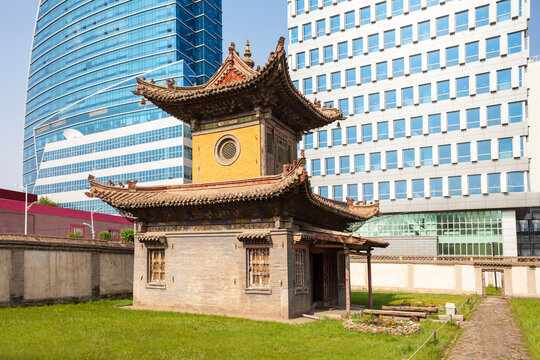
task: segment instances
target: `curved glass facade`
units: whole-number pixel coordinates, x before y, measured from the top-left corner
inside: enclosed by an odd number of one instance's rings
[[[177,85],[186,86],[206,82],[221,64],[222,50],[221,0],[123,0],[96,1],[74,0],[41,0],[35,30],[29,72],[24,135],[23,168],[23,181],[33,192],[35,182],[40,176],[38,172],[46,144],[64,140],[64,131],[69,128],[87,135],[163,118],[169,116],[151,104],[141,104],[131,91],[135,89],[135,78],[142,76],[160,82],[171,77]],[[175,171],[176,176],[183,177],[181,172]]]

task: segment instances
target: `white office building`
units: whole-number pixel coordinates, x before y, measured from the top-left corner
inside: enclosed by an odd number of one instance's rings
[[[95,176],[97,181],[104,183],[113,182],[115,186],[127,186],[127,181],[137,180],[139,185],[174,185],[192,181],[192,153],[190,128],[174,117],[167,117],[161,119],[87,135],[74,131],[64,133],[68,139],[46,144],[41,164],[39,168],[35,188],[38,193],[44,194],[52,200],[68,208],[112,214],[117,214],[116,210],[98,199],[90,199],[84,195],[89,186],[88,174]]]
[[[533,208],[540,207],[539,182],[535,183],[530,137],[534,130],[527,97],[530,86],[528,24],[531,0],[385,0],[288,0],[290,74],[299,90],[311,99],[317,98],[326,106],[338,107],[349,117],[341,122],[306,135],[300,145],[306,152],[312,185],[320,195],[343,201],[347,197],[362,201],[379,201],[383,216],[366,223],[358,230],[361,234],[385,238],[392,244],[385,252],[399,254],[479,255],[540,255],[540,223]]]

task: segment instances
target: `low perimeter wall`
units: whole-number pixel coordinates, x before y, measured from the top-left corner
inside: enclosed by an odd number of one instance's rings
[[[484,285],[490,272],[497,271],[502,272],[502,286],[504,296],[513,297],[540,298],[540,257],[475,257],[453,256],[396,256],[374,255],[372,259],[372,285],[374,291],[418,292],[427,293],[470,294],[484,295]],[[367,265],[365,257],[354,255],[351,259],[351,285],[353,290],[367,290]]]
[[[133,257],[134,249],[131,243],[108,242],[91,240],[11,234],[0,234],[0,306],[9,306],[37,304],[52,302],[63,302],[76,299],[84,301],[102,298],[131,296],[133,287]]]

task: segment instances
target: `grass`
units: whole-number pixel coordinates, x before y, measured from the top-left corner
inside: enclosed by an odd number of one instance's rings
[[[502,292],[502,290],[500,287],[496,288],[495,287],[490,285],[491,286],[486,286],[486,295],[489,296],[501,296]]]
[[[512,301],[512,307],[527,343],[528,345],[530,354],[533,359],[540,359],[540,300],[519,299],[515,298]]]
[[[213,316],[167,312],[137,311],[117,308],[117,306],[129,305],[131,300],[104,301],[36,307],[0,309],[0,358],[5,359],[54,359],[58,358],[97,359],[185,359],[236,359],[279,358],[302,359],[335,359],[354,358],[377,359],[407,359],[441,323],[423,321],[421,332],[407,337],[382,334],[369,334],[353,332],[344,329],[340,321],[332,320],[296,325]],[[374,300],[378,306],[398,303],[405,300],[428,299],[436,304],[443,304],[450,300],[458,305],[467,297],[462,296],[382,293],[374,293]],[[437,333],[437,340],[431,339],[414,359],[439,359],[457,331],[456,325],[448,324]],[[353,291],[353,303],[364,304],[368,294]]]

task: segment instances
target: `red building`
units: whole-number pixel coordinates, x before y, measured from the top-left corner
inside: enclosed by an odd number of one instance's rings
[[[28,234],[50,236],[67,237],[69,233],[78,233],[84,238],[92,239],[91,225],[91,212],[68,209],[58,207],[35,204],[30,207],[28,214]],[[24,222],[25,194],[21,192],[0,189],[0,233],[13,233],[24,234]],[[117,216],[94,213],[93,218],[96,240],[98,234],[103,231],[110,231],[113,240],[119,240],[120,230],[124,228],[133,228],[133,224],[122,217]],[[36,195],[32,194],[28,194],[28,205],[38,200]]]

